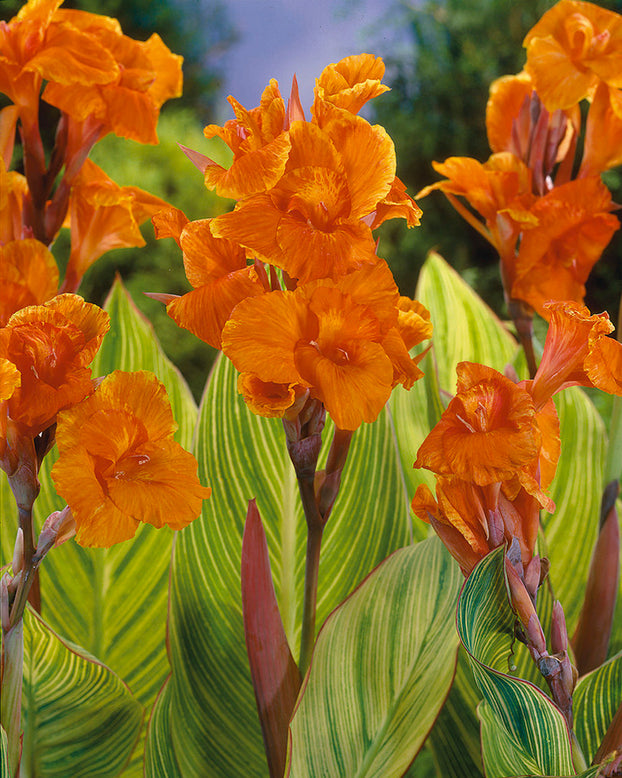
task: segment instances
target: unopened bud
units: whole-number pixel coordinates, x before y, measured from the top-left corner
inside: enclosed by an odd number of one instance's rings
[[[76,527],[75,520],[68,505],[61,511],[55,511],[49,515],[44,524],[40,533],[36,555],[36,562],[39,563],[51,548],[60,545],[68,540],[76,534]]]
[[[577,672],[570,660],[567,653],[565,653],[563,658],[560,663],[560,681],[569,698],[571,698],[574,690],[577,678]]]
[[[546,641],[539,619],[534,613],[529,619],[526,628],[526,634],[531,644],[537,651],[541,655],[546,653]]]
[[[553,653],[567,652],[568,640],[564,611],[560,601],[555,601],[552,614],[551,631],[551,649]]]
[[[541,572],[541,565],[539,556],[535,555],[529,563],[526,569],[524,578],[526,587],[531,597],[535,602],[538,588],[540,584]]]
[[[23,540],[24,538],[21,526],[17,531],[12,560],[12,569],[14,576],[24,568],[24,544]]]

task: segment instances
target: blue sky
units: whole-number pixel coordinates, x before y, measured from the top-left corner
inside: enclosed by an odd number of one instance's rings
[[[292,76],[296,72],[305,111],[311,103],[314,81],[325,65],[349,55],[365,51],[384,56],[396,45],[395,32],[381,23],[391,0],[226,0],[227,10],[240,38],[215,64],[220,68],[224,78],[224,94],[221,119],[230,118],[231,111],[224,98],[231,93],[248,109],[258,104],[263,89],[271,77],[277,78],[283,96],[289,95]]]

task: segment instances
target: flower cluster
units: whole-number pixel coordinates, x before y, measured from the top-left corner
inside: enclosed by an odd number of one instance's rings
[[[436,500],[426,485],[418,487],[412,506],[416,516],[431,523],[467,576],[479,560],[495,547],[517,541],[520,547],[522,567],[527,571],[533,559],[541,506],[552,513],[554,505],[544,491],[552,482],[560,452],[559,424],[552,398],[557,392],[572,386],[596,387],[609,393],[622,396],[622,343],[607,336],[613,329],[607,314],[592,315],[583,305],[569,301],[546,304],[550,322],[541,363],[533,380],[516,383],[492,368],[465,362],[459,363],[457,391],[438,423],[418,451],[415,467],[424,467],[436,473]]]
[[[184,296],[154,295],[166,303],[170,317],[216,348],[221,348],[240,371],[239,388],[251,410],[263,416],[294,416],[308,398],[320,400],[339,429],[350,430],[375,419],[397,383],[410,388],[421,372],[408,350],[432,335],[428,313],[419,303],[400,296],[386,261],[377,256],[373,230],[389,218],[405,218],[409,227],[418,224],[420,211],[395,174],[395,149],[384,128],[371,125],[357,112],[371,98],[387,90],[381,81],[385,66],[380,59],[364,53],[328,66],[317,79],[311,120],[305,120],[295,81],[287,108],[274,79],[264,91],[259,106],[249,111],[230,98],[236,116],[222,127],[211,125],[204,130],[207,137],[219,136],[233,151],[233,164],[227,170],[201,154],[186,150],[204,174],[206,186],[238,201],[234,210],[215,219],[190,222],[177,210],[160,214],[153,220],[159,237],[174,236],[182,249],[186,274],[194,290]]]
[[[599,174],[622,163],[622,16],[580,0],[559,0],[526,36],[527,61],[524,71],[515,76],[505,76],[492,83],[486,114],[488,140],[494,154],[483,164],[472,158],[452,157],[433,167],[447,179],[424,188],[419,198],[438,188],[443,191],[462,216],[490,241],[499,254],[503,284],[508,301],[518,301],[548,318],[546,303],[549,299],[583,301],[586,278],[620,224],[611,212],[617,208]],[[580,101],[590,101],[582,141]],[[572,178],[577,147],[583,150],[576,178]],[[462,196],[483,219],[483,223],[457,199]]]
[[[9,23],[0,23],[0,88],[14,103],[0,112],[0,279],[0,465],[8,477],[22,515],[28,518],[39,490],[38,473],[43,458],[58,440],[61,455],[54,468],[58,491],[69,503],[79,543],[107,546],[133,536],[138,520],[179,529],[199,514],[201,501],[210,492],[198,483],[195,459],[172,440],[175,427],[163,387],[145,371],[94,379],[90,366],[110,326],[108,314],[74,294],[89,266],[109,249],[145,244],[138,226],[168,204],[136,187],[119,187],[87,157],[95,142],[110,132],[145,143],[157,143],[155,127],[162,102],[181,93],[181,58],[172,54],[157,35],[142,43],[123,35],[117,20],[81,11],[60,9],[61,0],[30,0]],[[40,99],[61,110],[53,150],[46,156],[39,128]],[[63,225],[71,230],[71,251],[63,283],[50,247]],[[24,174],[9,170],[17,126],[22,143]]]

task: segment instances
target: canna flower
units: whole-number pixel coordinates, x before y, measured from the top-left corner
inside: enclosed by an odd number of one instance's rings
[[[71,229],[71,251],[63,287],[67,290],[75,290],[87,269],[105,252],[117,248],[146,245],[138,226],[167,205],[164,201],[136,187],[130,186],[119,187],[96,165],[90,160],[86,160],[72,187],[69,212],[69,225]]]
[[[221,332],[235,306],[245,298],[260,295],[266,291],[253,266],[248,266],[244,249],[224,238],[217,238],[212,235],[209,218],[188,223],[180,231],[178,240],[183,252],[184,267],[188,280],[193,287],[193,291],[170,300],[165,296],[169,316],[180,326],[188,330],[215,348],[221,349]],[[174,236],[170,229],[165,233],[162,221],[158,221],[161,226],[159,236]]]
[[[579,174],[580,178],[598,175],[602,172],[622,164],[622,90],[610,88],[602,82],[596,89],[588,111],[583,155]]]
[[[119,76],[119,67],[110,51],[93,36],[59,18],[57,10],[63,0],[29,0],[9,23],[0,22],[0,89],[19,109],[21,122],[25,126],[27,135],[37,124],[40,89],[44,81],[83,89],[93,84],[109,83]]]
[[[541,407],[556,393],[568,387],[576,385],[599,388],[612,394],[622,395],[622,343],[606,336],[614,330],[607,313],[592,315],[586,307],[573,301],[547,303],[546,307],[550,321],[541,362],[530,389],[537,407]]]
[[[21,380],[21,376],[17,367],[10,361],[0,357],[0,462],[4,469],[7,446],[8,401],[19,387]],[[9,470],[8,462],[6,469]]]
[[[457,392],[437,424],[419,449],[414,466],[427,468],[440,475],[455,476],[483,487],[511,479],[520,471],[530,466],[537,457],[541,446],[541,435],[536,420],[536,411],[533,400],[525,390],[492,368],[468,362],[460,362],[457,367]]]
[[[268,193],[255,195],[240,202],[234,211],[218,217],[212,222],[212,233],[241,244],[261,259],[282,269],[302,283],[319,278],[337,278],[363,265],[376,263],[375,244],[370,228],[364,221],[389,193],[395,178],[395,153],[392,141],[382,128],[369,125],[365,120],[346,112],[339,112],[339,117],[322,129],[311,123],[294,121],[289,131],[291,148],[284,175]]]
[[[593,4],[576,0],[561,0],[554,7],[547,11],[527,35],[523,44],[527,50],[526,70],[532,77],[536,91],[549,111],[570,108],[592,94],[601,81],[613,87],[622,87],[622,16]]]
[[[523,232],[519,250],[511,274],[511,297],[524,300],[544,317],[548,318],[546,302],[551,299],[582,301],[585,293],[585,282],[592,268],[620,225],[618,219],[609,212],[614,208],[609,190],[597,176],[576,180],[555,188],[532,206],[531,213],[538,223]]]
[[[122,34],[118,20],[83,11],[59,9],[53,17],[58,24],[79,31],[86,44],[104,52],[107,62],[112,62],[111,76],[102,81],[92,81],[88,83],[50,79],[43,93],[43,100],[55,106],[79,123],[87,121],[98,124],[100,138],[109,132],[143,143],[158,144],[156,126],[161,106],[168,99],[180,96],[182,89],[182,57],[172,53],[157,34],[153,34],[146,42],[136,41]]]
[[[234,310],[223,331],[223,350],[241,373],[254,375],[261,383],[282,385],[277,394],[290,395],[293,404],[303,389],[308,389],[310,396],[321,401],[339,429],[354,430],[364,421],[374,421],[387,400],[395,383],[400,379],[401,364],[394,368],[391,348],[385,348],[385,339],[398,336],[406,354],[405,342],[398,329],[398,293],[386,263],[356,271],[335,283],[326,279],[300,286],[294,291],[275,291],[242,301]],[[422,315],[422,341],[429,333],[429,322]],[[403,380],[412,384],[416,377],[407,372]],[[251,407],[257,403],[251,395],[247,401]],[[243,387],[250,381],[246,376]]]
[[[13,314],[4,328],[0,329],[0,357],[14,364],[20,373],[20,385],[8,400],[7,410],[10,418],[32,437],[54,424],[57,412],[79,402],[94,390],[89,367],[109,327],[109,315],[96,306],[85,302],[77,295],[61,294],[41,305],[28,306]]]
[[[0,245],[31,236],[31,234],[26,234],[23,223],[24,202],[28,194],[28,185],[24,176],[14,171],[5,170],[3,160],[0,158]]]
[[[264,91],[259,106],[249,111],[242,106],[231,95],[228,99],[234,110],[236,118],[225,123],[224,127],[209,124],[203,131],[207,138],[220,137],[233,152],[233,162],[228,170],[204,156],[203,168],[207,189],[215,189],[220,196],[238,199],[265,191],[274,186],[283,174],[291,146],[290,138],[286,130],[286,118],[285,105],[276,81],[272,79]]]
[[[370,100],[389,90],[387,86],[381,83],[384,75],[385,68],[383,60],[368,53],[346,57],[339,62],[326,66],[317,80],[314,91],[315,101],[312,111],[315,115],[321,102],[326,102],[355,114]]]
[[[25,307],[43,303],[55,296],[58,290],[59,274],[56,262],[50,251],[41,243],[33,239],[11,241],[0,248],[0,283],[2,284],[3,294],[0,300],[0,327],[5,326],[12,314]]]
[[[107,547],[133,537],[140,523],[148,523],[159,528],[166,525],[175,530],[182,529],[200,514],[203,499],[209,497],[211,490],[202,486],[198,480],[196,459],[172,438],[177,427],[163,385],[151,374],[145,371],[130,373],[115,371],[104,379],[93,395],[59,414],[56,436],[60,456],[52,470],[52,477],[59,493],[70,507],[76,524],[76,540],[83,546]]]
[[[486,110],[486,126],[489,144],[493,152],[510,152],[527,165],[532,172],[534,192],[542,196],[553,187],[551,176],[556,164],[566,161],[564,168],[558,169],[555,175],[555,183],[563,183],[561,179],[569,175],[576,147],[577,136],[580,125],[580,112],[577,106],[570,110],[548,112],[537,94],[530,75],[524,71],[514,76],[503,76],[491,84]]]

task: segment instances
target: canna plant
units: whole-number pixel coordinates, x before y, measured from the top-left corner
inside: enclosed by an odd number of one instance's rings
[[[229,214],[197,220],[136,187],[118,187],[87,156],[107,132],[153,144],[160,105],[181,91],[181,63],[155,35],[143,44],[124,37],[115,19],[60,8],[59,0],[29,1],[0,32],[0,83],[11,104],[0,113],[2,152],[0,399],[2,534],[2,766],[8,776],[474,776],[616,776],[622,772],[622,635],[617,498],[622,467],[622,347],[606,314],[591,314],[583,304],[586,277],[620,223],[600,173],[620,164],[622,17],[588,3],[560,0],[526,36],[526,72],[493,83],[486,119],[493,156],[486,164],[457,157],[435,167],[448,178],[421,191],[439,189],[497,249],[511,324],[502,323],[437,254],[428,256],[413,299],[400,295],[381,250],[383,221],[399,217],[415,228],[423,214],[396,174],[396,148],[385,130],[358,115],[363,105],[385,92],[383,60],[366,53],[346,58],[320,73],[307,119],[294,79],[287,103],[272,80],[252,110],[229,98],[236,118],[204,128],[208,144],[225,143],[231,160],[181,146],[212,191],[237,202]],[[108,249],[143,243],[138,226],[151,216],[157,237],[176,240],[191,291],[151,291],[176,323],[223,352],[211,373],[199,408],[118,280],[103,310],[77,295],[83,275]],[[39,127],[40,100],[60,111],[54,149],[45,151]],[[583,387],[616,395],[608,431]],[[63,277],[49,249],[64,224],[72,243]],[[536,313],[549,322],[542,353],[532,334]],[[24,174],[10,169],[17,126]]]

